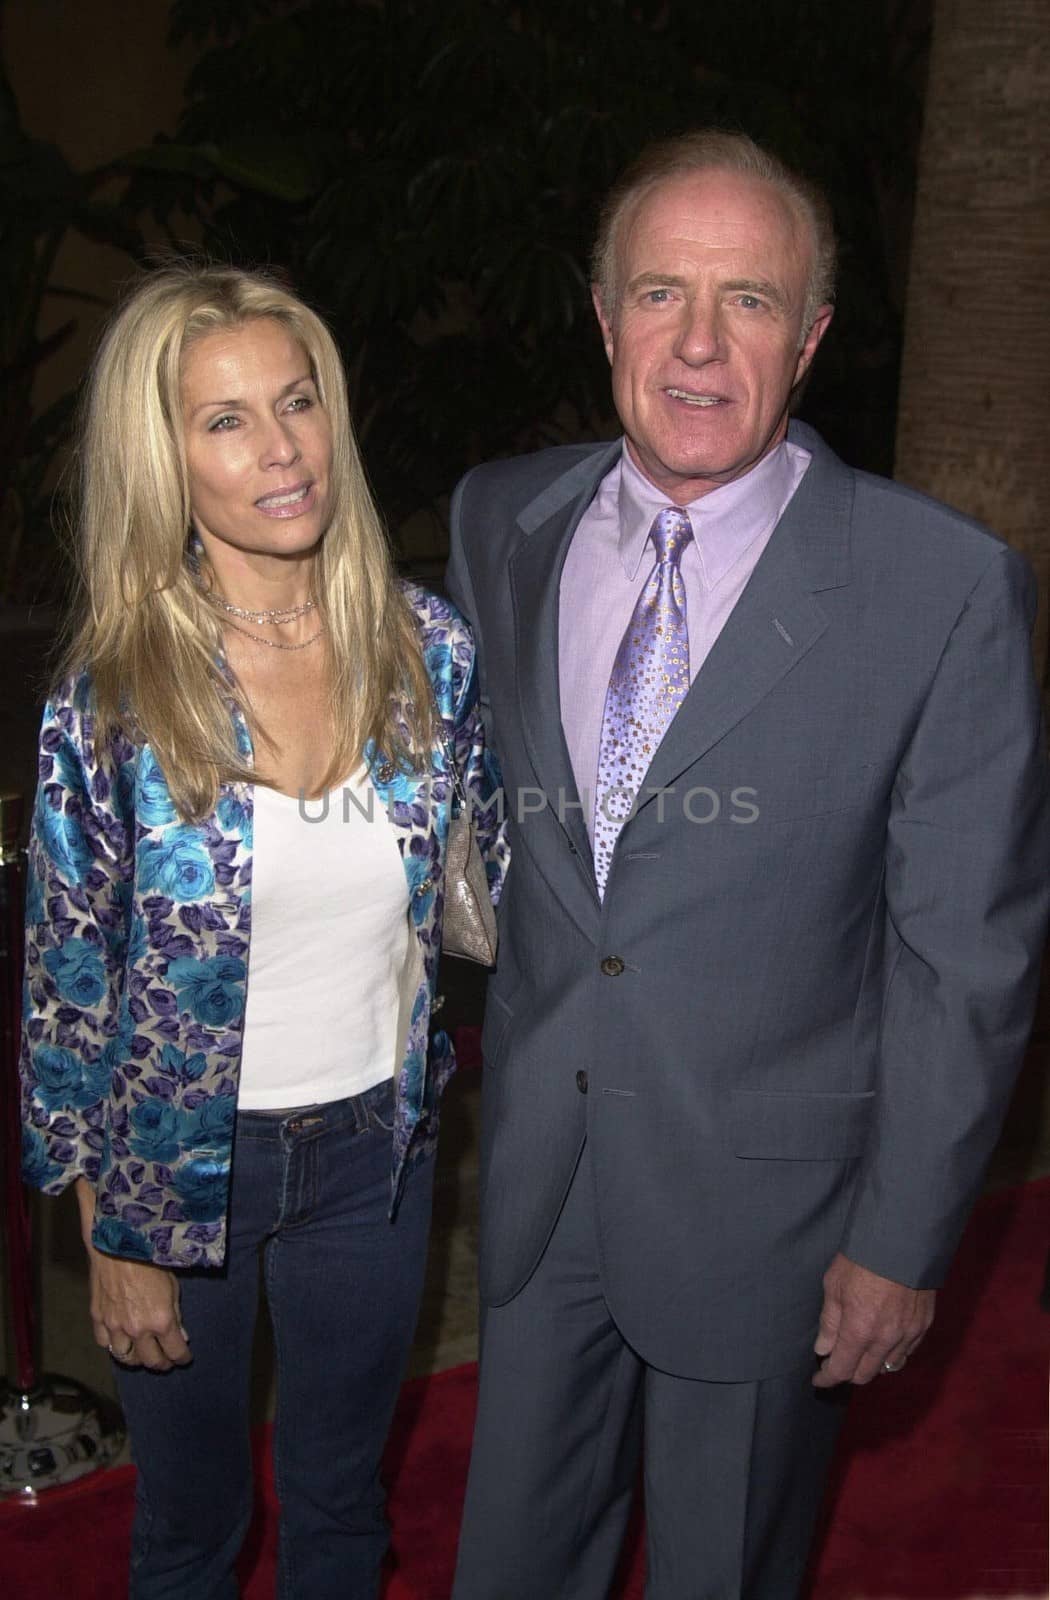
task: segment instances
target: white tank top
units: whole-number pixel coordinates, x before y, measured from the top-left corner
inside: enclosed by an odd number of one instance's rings
[[[323,799],[303,801],[257,784],[254,790],[252,901],[247,999],[238,1107],[265,1110],[327,1102],[359,1093],[395,1075],[399,1028],[399,986],[409,938],[407,882],[393,829],[364,769]]]

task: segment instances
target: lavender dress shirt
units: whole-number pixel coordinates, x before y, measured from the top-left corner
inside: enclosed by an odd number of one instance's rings
[[[593,804],[606,691],[619,643],[655,560],[648,532],[657,513],[670,503],[633,463],[625,444],[620,460],[604,478],[573,537],[561,575],[559,597],[559,670],[561,717],[567,745],[588,828],[593,840]],[[681,569],[686,595],[692,684],[739,599],[775,527],[796,490],[812,458],[807,450],[785,440],[742,477],[711,491],[685,506],[695,535],[683,554]]]

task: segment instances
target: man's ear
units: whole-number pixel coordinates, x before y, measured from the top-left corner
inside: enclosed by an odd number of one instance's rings
[[[799,354],[792,389],[799,385],[808,372],[820,343],[830,325],[834,312],[834,307],[830,304],[825,304],[819,308],[810,326]]]
[[[602,334],[603,342],[607,357],[611,365],[613,360],[614,346],[614,341],[612,325],[604,309],[599,284],[591,284],[592,301]]]

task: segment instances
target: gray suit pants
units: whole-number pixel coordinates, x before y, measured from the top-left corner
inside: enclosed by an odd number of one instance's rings
[[[758,1382],[717,1383],[674,1377],[649,1367],[622,1339],[605,1301],[600,1282],[590,1162],[586,1147],[556,1227],[533,1277],[511,1302],[483,1312],[479,1405],[453,1600],[604,1600],[613,1581],[637,1477],[639,1455],[643,1454],[647,1537],[647,1600],[793,1600],[797,1596],[847,1393],[812,1389],[813,1365]]]

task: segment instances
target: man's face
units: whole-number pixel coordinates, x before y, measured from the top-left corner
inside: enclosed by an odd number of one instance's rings
[[[607,310],[595,293],[595,303],[611,368],[614,400],[636,465],[675,503],[683,504],[745,473],[786,435],[790,391],[810,365],[833,310],[823,305],[802,340],[802,318],[812,255],[811,233],[777,189],[764,180],[720,169],[662,181],[629,213],[619,241],[619,304]]]

